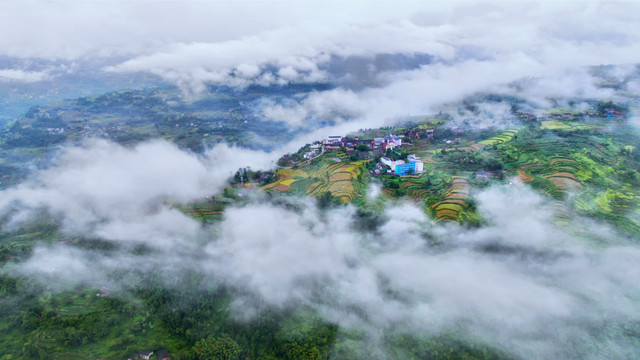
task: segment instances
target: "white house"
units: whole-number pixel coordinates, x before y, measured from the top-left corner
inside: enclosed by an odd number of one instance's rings
[[[407,158],[409,162],[415,162],[421,159],[419,158],[421,157],[418,157],[414,154],[410,154],[412,155],[408,155]]]
[[[412,154],[407,156],[407,158],[410,163],[414,163],[415,167],[415,173],[420,173],[424,172],[424,164],[420,159],[420,157],[418,157],[414,154]]]
[[[306,152],[303,156],[305,159],[309,159],[315,155],[316,155],[318,151],[317,149],[313,149],[308,152]]]
[[[382,157],[380,161],[384,164],[388,166],[395,171],[396,166],[405,164],[405,161],[401,160],[394,161],[386,157]]]
[[[415,173],[420,173],[424,172],[424,163],[421,161],[419,160],[414,162],[415,166]]]

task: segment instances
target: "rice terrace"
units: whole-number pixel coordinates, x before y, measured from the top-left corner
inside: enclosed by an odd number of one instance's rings
[[[637,210],[639,195],[634,185],[640,178],[624,169],[624,164],[634,160],[637,152],[625,133],[614,129],[625,126],[620,121],[620,108],[612,104],[612,108],[600,107],[600,113],[617,115],[599,116],[592,109],[583,113],[559,108],[542,115],[537,121],[530,120],[517,127],[484,133],[483,137],[474,136],[467,138],[466,132],[457,127],[455,131],[447,130],[447,123],[436,119],[424,119],[422,123],[394,128],[365,130],[343,137],[343,144],[327,146],[327,151],[312,156],[313,160],[307,160],[301,155],[314,153],[308,146],[301,148],[299,153],[287,155],[288,167],[276,170],[277,180],[261,187],[267,192],[298,193],[311,195],[318,198],[328,193],[342,203],[364,204],[370,182],[382,184],[382,193],[385,199],[406,199],[423,204],[426,213],[438,222],[453,222],[474,227],[484,221],[475,210],[474,189],[481,189],[491,182],[521,181],[551,197],[557,201],[556,214],[568,212],[567,206],[575,207],[587,216],[601,216],[627,229],[640,229],[640,223],[633,217],[613,215]],[[406,159],[411,154],[423,164],[424,170],[399,176],[380,162],[385,156],[394,161]],[[371,146],[375,138],[391,139],[399,133],[403,134],[402,146],[380,150]],[[326,144],[317,141],[315,149]]]
[[[640,2],[628,1],[237,1],[88,1],[34,0],[1,2],[0,9],[0,137],[0,360],[640,360]]]
[[[304,164],[294,169],[281,169],[277,171],[279,179],[275,182],[263,187],[264,190],[273,190],[283,192],[303,192],[318,197],[323,194],[328,192],[345,203],[353,201],[357,198],[362,198],[363,194],[362,182],[358,179],[361,178],[363,162],[359,161],[353,162],[338,161],[326,155],[322,160],[314,162],[311,164]]]

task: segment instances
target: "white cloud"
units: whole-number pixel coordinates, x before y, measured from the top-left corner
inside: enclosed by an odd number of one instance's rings
[[[523,358],[602,358],[610,354],[633,359],[639,348],[611,333],[603,340],[589,329],[640,321],[638,309],[640,250],[614,238],[603,249],[592,249],[579,238],[550,224],[546,200],[520,185],[486,190],[477,196],[479,211],[491,220],[487,226],[473,230],[435,224],[413,205],[389,205],[376,232],[363,234],[353,231],[352,207],[319,212],[309,200],[292,201],[288,208],[259,201],[227,210],[220,225],[208,229],[169,206],[170,201],[186,201],[212,194],[238,167],[270,168],[277,155],[219,146],[199,157],[160,140],[129,148],[94,139],[79,147],[66,147],[54,165],[37,173],[32,180],[0,193],[0,210],[17,212],[15,222],[43,207],[63,219],[65,233],[100,239],[120,246],[110,254],[83,250],[71,244],[36,248],[31,258],[14,270],[55,282],[90,284],[107,281],[113,269],[153,271],[161,263],[165,274],[185,266],[241,291],[235,310],[252,313],[263,304],[279,308],[298,303],[313,307],[331,322],[383,330],[400,326],[411,332],[436,332],[455,328]],[[334,126],[318,130],[287,145],[286,149],[297,150],[300,144],[336,133],[389,124],[401,116],[423,114],[467,95],[526,77],[534,77],[524,96],[542,103],[550,96],[607,96],[579,71],[558,82],[537,78],[564,73],[566,67],[604,63],[632,63],[640,51],[638,9],[635,3],[518,3],[388,4],[294,4],[145,3],[100,2],[88,3],[0,3],[0,31],[17,35],[0,39],[2,56],[64,58],[123,55],[131,58],[109,69],[123,72],[146,71],[158,74],[190,91],[201,91],[208,82],[237,85],[324,81],[332,76],[322,68],[333,56],[370,56],[380,53],[429,53],[439,61],[409,71],[379,73],[379,85],[359,90],[339,88],[310,94],[297,102],[265,103],[264,116],[300,127],[309,119],[333,120]],[[151,249],[143,269],[126,244],[145,244]],[[7,69],[0,78],[37,79],[43,73]],[[434,249],[427,239],[436,239],[441,246]]]
[[[41,172],[38,182],[2,192],[3,209],[11,202],[13,207],[43,205],[62,213],[67,222],[78,223],[82,210],[95,213],[104,220],[95,228],[88,228],[81,234],[120,245],[130,242],[147,245],[150,251],[140,257],[124,246],[103,253],[66,244],[38,247],[27,261],[9,268],[37,279],[45,279],[51,287],[70,285],[109,286],[116,291],[127,284],[113,277],[112,272],[153,272],[172,281],[184,268],[201,273],[215,284],[223,283],[238,290],[234,308],[239,317],[250,317],[265,308],[281,308],[299,304],[313,307],[329,321],[345,326],[369,329],[373,333],[386,329],[403,332],[434,334],[455,329],[460,337],[471,336],[521,358],[597,358],[609,353],[637,355],[637,348],[615,332],[605,341],[588,329],[606,322],[615,327],[638,320],[637,304],[640,288],[634,280],[640,273],[640,251],[637,246],[622,242],[612,231],[601,233],[611,238],[605,248],[593,249],[577,237],[549,223],[551,211],[546,199],[519,184],[490,188],[477,195],[479,212],[491,220],[489,224],[477,230],[432,223],[420,209],[410,204],[388,204],[374,232],[361,233],[353,230],[354,208],[348,207],[319,211],[310,199],[284,199],[279,206],[257,197],[244,206],[227,208],[221,222],[206,229],[160,203],[159,208],[148,206],[157,198],[185,199],[207,193],[223,177],[207,178],[213,175],[208,160],[184,153],[165,143],[146,144],[127,150],[105,142],[67,151],[58,166]],[[151,155],[168,160],[167,170],[154,166]],[[133,185],[110,186],[121,177]],[[582,223],[581,232],[590,232],[591,224]],[[62,184],[77,177],[81,183]],[[108,204],[120,203],[116,211]],[[122,168],[134,174],[121,174]],[[590,344],[598,344],[596,353]]]
[[[162,141],[154,141],[127,148],[102,140],[88,140],[82,147],[65,147],[53,166],[37,173],[34,179],[19,185],[0,194],[0,207],[7,208],[17,203],[18,209],[28,211],[44,208],[63,216],[67,230],[83,233],[91,233],[109,240],[139,240],[144,234],[159,246],[164,246],[166,241],[179,241],[183,238],[174,233],[176,227],[181,235],[190,234],[195,236],[197,229],[195,222],[175,210],[170,209],[168,202],[185,202],[211,195],[225,186],[227,180],[239,167],[269,168],[277,155],[220,145],[207,151],[203,157],[178,149],[175,145]]]
[[[523,78],[546,78],[531,82],[532,89],[526,95],[538,103],[546,102],[545,95],[599,94],[587,77],[572,76],[571,85],[567,87],[565,69],[597,64],[627,64],[637,61],[633,55],[640,52],[640,26],[630,14],[637,12],[637,4],[629,2],[509,3],[471,3],[467,2],[386,4],[332,3],[307,2],[300,4],[260,2],[246,4],[188,2],[180,3],[136,3],[106,2],[75,4],[55,3],[5,3],[1,25],[17,35],[0,40],[0,48],[9,56],[67,58],[120,55],[127,59],[106,70],[126,72],[144,71],[160,75],[189,93],[203,91],[208,82],[242,87],[252,84],[264,85],[335,80],[326,67],[334,56],[372,57],[377,54],[432,54],[436,62],[410,71],[375,73],[378,88],[355,90],[338,89],[312,95],[297,107],[279,104],[264,111],[267,118],[285,121],[299,128],[316,118],[339,122],[335,130],[351,130],[389,124],[406,115],[422,115],[460,97]],[[68,24],[68,28],[51,29],[57,23]],[[341,126],[345,116],[352,126]],[[355,72],[346,74],[342,79],[359,75]],[[560,84],[549,80],[561,76]]]
[[[41,81],[50,79],[52,77],[48,71],[28,71],[17,69],[0,69],[0,82],[14,82],[33,83]]]
[[[621,341],[601,342],[588,328],[603,321],[623,322],[631,319],[638,320],[636,297],[640,292],[630,275],[640,270],[632,261],[640,260],[640,251],[633,245],[613,245],[603,250],[592,250],[580,240],[551,225],[546,200],[521,185],[486,190],[479,195],[479,209],[495,222],[478,230],[466,230],[433,224],[419,209],[411,205],[390,206],[385,213],[381,226],[375,235],[360,234],[350,229],[351,209],[345,208],[322,214],[307,203],[298,203],[294,210],[260,204],[229,210],[217,231],[220,235],[205,248],[210,257],[204,261],[203,267],[217,278],[253,296],[238,298],[235,309],[240,314],[252,314],[264,305],[277,307],[304,304],[314,307],[330,321],[349,327],[380,329],[405,329],[412,333],[436,333],[456,328],[459,336],[470,335],[522,358],[581,358],[587,356],[599,357],[608,352],[635,354],[637,350]],[[438,238],[443,248],[432,248],[422,235]],[[603,350],[590,355],[591,347],[583,344],[596,342]],[[513,203],[520,207],[514,212]]]
[[[630,55],[637,51],[638,24],[626,15],[636,5],[629,3],[610,4],[594,2],[588,5],[577,3],[560,4],[497,3],[412,4],[406,8],[389,12],[385,17],[370,6],[358,16],[354,16],[354,7],[346,6],[347,17],[339,17],[323,22],[311,19],[305,13],[301,18],[284,22],[280,27],[225,41],[188,43],[179,44],[164,51],[135,58],[113,68],[119,71],[150,71],[175,80],[175,76],[193,81],[217,81],[242,85],[247,84],[231,76],[237,64],[250,64],[266,70],[267,66],[277,66],[276,81],[296,82],[327,79],[317,67],[327,61],[326,54],[343,56],[358,55],[370,56],[379,53],[429,53],[448,63],[463,61],[469,56],[491,62],[505,62],[500,66],[510,74],[509,69],[514,68],[531,75],[546,70],[598,63],[628,63],[636,60]],[[571,25],[556,20],[568,13],[573,14],[568,21]],[[323,11],[319,11],[318,19],[327,15]],[[315,9],[313,2],[308,9]]]

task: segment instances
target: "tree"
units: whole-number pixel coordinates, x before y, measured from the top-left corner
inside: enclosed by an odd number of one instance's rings
[[[193,349],[196,355],[199,360],[232,360],[239,359],[242,351],[238,344],[230,337],[226,334],[219,337],[210,336],[197,342]]]
[[[318,200],[318,206],[319,208],[324,209],[342,204],[342,202],[339,197],[334,197],[330,191],[326,191],[328,192],[323,193],[319,199]]]

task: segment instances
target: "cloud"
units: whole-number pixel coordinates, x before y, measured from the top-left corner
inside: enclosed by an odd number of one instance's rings
[[[595,250],[573,228],[560,228],[549,222],[553,212],[547,200],[520,184],[492,187],[475,195],[487,225],[475,230],[433,222],[414,204],[388,203],[372,232],[357,232],[355,209],[349,206],[320,211],[311,199],[249,199],[245,205],[227,208],[220,223],[206,227],[176,210],[172,204],[202,198],[222,189],[227,178],[239,167],[271,168],[277,155],[219,145],[199,157],[160,140],[128,148],[102,140],[90,140],[82,145],[65,147],[51,166],[36,173],[30,181],[0,193],[0,212],[11,215],[15,225],[44,209],[61,221],[64,238],[106,242],[113,247],[107,251],[89,250],[73,242],[37,246],[29,259],[6,268],[55,287],[72,285],[125,287],[122,272],[153,273],[168,280],[181,270],[196,271],[215,284],[226,284],[238,292],[233,307],[238,316],[248,318],[262,310],[302,305],[316,310],[327,320],[348,328],[430,335],[448,331],[480,340],[521,358],[638,358],[637,341],[625,330],[638,324],[640,253],[637,246],[602,226],[581,220],[579,231],[601,237],[605,245]],[[203,91],[211,83],[237,86],[336,81],[342,86],[283,101],[263,101],[260,112],[268,120],[283,121],[297,128],[316,122],[332,124],[295,139],[283,150],[295,150],[305,142],[357,129],[388,125],[401,118],[436,111],[446,104],[485,90],[514,91],[535,104],[544,104],[552,97],[609,97],[585,70],[565,71],[567,67],[607,63],[631,63],[640,50],[637,4],[603,2],[551,4],[478,3],[379,5],[337,5],[339,11],[326,5],[260,4],[242,5],[102,2],[89,4],[49,3],[1,3],[0,28],[18,36],[0,39],[0,49],[8,56],[74,59],[86,56],[123,56],[127,59],[107,71],[155,73],[191,92]],[[371,57],[381,54],[431,54],[433,61],[390,71],[368,66],[376,79],[361,87],[349,86],[347,73],[336,79],[331,71],[332,58]],[[5,69],[0,78],[37,79],[45,73]],[[505,106],[481,104],[478,112],[484,117],[505,115]],[[627,77],[625,71],[610,76]]]
[[[383,15],[378,11],[358,9],[358,6],[345,6],[346,17],[337,17],[324,22],[308,18],[310,12],[293,21],[286,21],[279,27],[224,41],[181,43],[160,52],[140,56],[110,69],[117,71],[150,71],[182,84],[187,84],[196,90],[202,87],[197,83],[218,82],[241,86],[251,83],[275,83],[325,81],[331,78],[321,70],[329,60],[328,56],[372,56],[378,54],[405,54],[426,53],[447,64],[462,63],[471,59],[483,62],[510,60],[502,66],[506,69],[515,67],[533,76],[545,71],[577,66],[604,63],[629,63],[636,60],[630,55],[637,47],[638,25],[626,15],[635,5],[627,3],[614,5],[596,2],[587,4],[571,3],[563,5],[522,3],[471,4],[454,2],[450,4],[411,4]],[[557,18],[568,13],[573,14],[567,22],[557,22]],[[250,67],[254,70],[248,74],[240,70],[239,66]],[[321,10],[315,16],[320,19],[327,15]],[[317,4],[311,3],[308,9],[314,9]],[[513,35],[504,38],[505,32]]]
[[[363,107],[367,105],[367,101],[362,99],[359,95],[350,90],[338,88],[336,89],[319,92],[312,92],[305,96],[278,102],[271,100],[262,100],[258,105],[258,110],[267,120],[276,121],[282,121],[295,128],[307,127],[307,130],[319,127],[317,123],[322,122],[342,123],[365,115],[367,109]]]
[[[605,321],[620,327],[627,321],[638,321],[636,297],[640,289],[626,274],[640,271],[634,261],[640,260],[640,250],[629,244],[609,247],[603,250],[590,249],[581,240],[550,224],[548,220],[551,214],[544,199],[521,185],[493,188],[478,195],[480,211],[494,222],[478,230],[466,230],[434,224],[418,209],[410,205],[392,206],[386,210],[378,235],[368,236],[354,232],[350,226],[351,208],[339,209],[323,215],[308,204],[301,204],[302,210],[288,210],[263,204],[229,210],[219,229],[220,237],[208,244],[206,265],[217,277],[250,293],[258,299],[239,298],[236,311],[252,313],[251,307],[303,304],[316,308],[330,321],[349,327],[380,329],[403,328],[411,332],[437,333],[452,328],[496,346],[507,352],[525,358],[567,358],[600,357],[608,353],[637,354],[637,350],[618,339],[602,342],[589,329]],[[423,235],[439,238],[446,250],[432,248]],[[596,342],[602,349],[594,352],[588,344]],[[512,203],[517,203],[519,208],[514,212]],[[566,343],[575,347],[568,351]]]
[[[567,106],[568,101],[574,99],[590,100],[609,99],[615,97],[615,91],[611,89],[600,87],[601,79],[596,77],[590,72],[588,68],[582,67],[557,71],[546,76],[532,77],[525,77],[517,80],[507,85],[495,86],[492,90],[498,93],[515,95],[527,101],[533,106],[542,108],[547,107],[552,107],[559,102]]]
[[[170,207],[170,202],[185,202],[211,195],[224,187],[228,178],[240,167],[251,166],[255,168],[271,167],[277,155],[220,145],[209,150],[202,156],[180,150],[174,145],[164,141],[154,141],[127,148],[107,141],[89,139],[81,146],[69,146],[63,149],[52,167],[39,171],[32,180],[5,191],[0,196],[0,207],[6,209],[15,206],[21,211],[29,212],[43,208],[62,216],[67,230],[84,234],[91,234],[110,240],[136,240],[144,234],[158,247],[164,241],[179,241],[182,237],[175,234],[176,228],[180,235],[195,234],[197,227],[194,221]],[[26,218],[19,213],[16,218]]]
[[[344,133],[358,129],[389,125],[404,117],[440,111],[444,105],[481,91],[504,91],[504,84],[519,81],[526,90],[520,94],[536,104],[547,104],[549,96],[605,96],[608,92],[596,87],[582,69],[571,73],[566,69],[595,64],[628,64],[636,61],[633,55],[639,52],[639,25],[631,15],[638,6],[630,2],[548,3],[405,3],[401,5],[341,3],[328,8],[324,3],[285,4],[260,2],[242,5],[194,2],[176,3],[99,2],[87,4],[48,3],[38,7],[31,3],[3,3],[5,18],[0,24],[18,35],[0,41],[0,47],[9,56],[70,59],[118,55],[124,60],[103,70],[122,72],[152,72],[179,86],[188,94],[204,91],[208,83],[236,86],[329,82],[338,88],[312,94],[293,103],[264,103],[261,112],[267,119],[286,122],[296,128],[333,125],[315,137],[323,137],[326,132]],[[385,58],[395,63],[406,62],[406,67],[385,67]],[[51,31],[55,19],[70,26]],[[311,137],[295,142],[297,147]]]
[[[251,313],[252,307],[304,304],[316,308],[330,321],[349,327],[379,329],[403,328],[411,332],[437,333],[452,328],[499,347],[505,351],[524,358],[565,358],[600,357],[609,352],[633,354],[637,351],[621,342],[602,342],[588,329],[603,322],[615,324],[638,320],[636,296],[640,289],[625,273],[634,273],[640,270],[632,261],[640,260],[640,250],[630,244],[609,247],[602,251],[588,248],[581,240],[550,224],[550,211],[546,200],[521,185],[490,188],[478,195],[480,211],[493,223],[478,230],[464,230],[435,224],[411,204],[387,207],[378,235],[362,235],[350,229],[352,209],[342,208],[323,215],[311,205],[302,203],[302,210],[290,210],[263,204],[233,209],[227,212],[219,229],[220,237],[207,245],[206,252],[212,257],[205,262],[210,272],[256,297],[257,302],[248,298],[238,298],[236,311]],[[423,236],[438,237],[446,250],[431,247]],[[588,342],[595,342],[602,346],[601,352],[593,352]],[[565,343],[572,343],[575,348],[568,352]]]
[[[16,69],[0,69],[0,82],[15,82],[32,83],[50,79],[52,77],[48,71],[27,71]]]
[[[416,205],[403,203],[387,204],[374,231],[355,231],[355,209],[349,206],[320,211],[313,200],[302,198],[283,198],[274,202],[263,196],[250,197],[245,205],[228,207],[221,222],[205,228],[169,208],[139,210],[145,213],[121,218],[104,209],[101,213],[109,221],[83,235],[118,245],[107,251],[89,250],[71,243],[38,246],[28,260],[8,268],[36,279],[45,279],[50,286],[106,286],[118,292],[136,277],[127,273],[155,273],[170,284],[180,271],[194,271],[210,279],[209,284],[223,284],[237,290],[232,308],[239,318],[251,318],[262,311],[302,305],[316,309],[326,320],[350,329],[364,329],[373,335],[381,330],[430,335],[453,331],[462,338],[469,337],[497,347],[520,358],[601,358],[614,353],[624,358],[638,356],[637,348],[623,330],[627,324],[640,321],[637,310],[640,288],[634,280],[640,273],[640,249],[611,231],[600,231],[599,225],[585,221],[580,224],[581,233],[597,233],[605,238],[604,247],[592,248],[570,228],[555,227],[550,221],[555,205],[522,184],[494,186],[477,194],[479,212],[488,222],[478,230],[434,223]],[[29,194],[6,190],[2,195],[27,205],[35,202],[21,197],[48,197],[55,185],[52,174],[85,167],[84,157],[76,154],[77,164],[61,162],[61,168],[44,170],[42,191]],[[156,184],[149,190],[136,189],[144,200],[138,200],[128,187],[109,189],[114,198],[131,197],[120,209],[131,215],[133,209],[148,206],[150,199],[165,195],[165,184]],[[39,201],[71,218],[79,214],[61,209],[60,199],[96,207],[83,188],[57,197],[55,202]],[[117,149],[135,158],[150,152],[166,157],[174,150],[156,142],[134,149]],[[76,151],[89,151],[99,165],[108,163],[97,154],[109,144],[103,144]],[[195,169],[207,168],[186,153],[173,158],[187,161]],[[184,183],[181,176],[161,172],[167,184]],[[123,243],[143,244],[149,249],[140,255]],[[187,199],[200,192],[175,189]],[[592,332],[605,325],[608,331]]]

